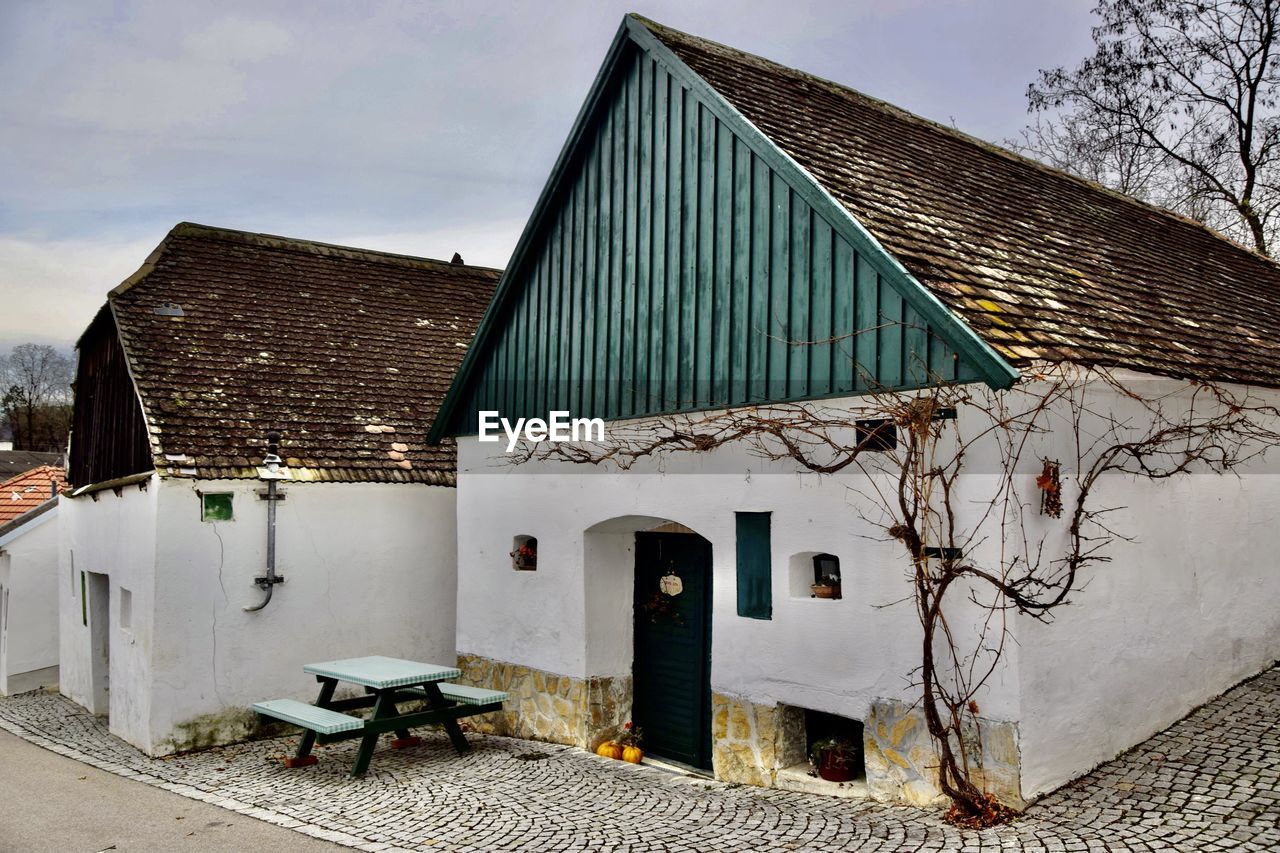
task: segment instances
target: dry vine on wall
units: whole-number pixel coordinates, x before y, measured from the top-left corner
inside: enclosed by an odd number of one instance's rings
[[[1208,383],[1124,380],[1104,369],[1048,364],[1007,391],[934,382],[920,391],[876,391],[834,407],[814,402],[760,406],[705,414],[671,416],[640,424],[613,424],[604,444],[527,444],[513,460],[560,460],[627,470],[642,462],[677,453],[704,453],[738,443],[763,460],[792,463],[804,471],[837,476],[857,495],[854,511],[901,545],[921,633],[921,662],[914,676],[922,711],[939,756],[938,785],[952,803],[949,819],[964,825],[985,825],[1005,820],[1013,813],[982,788],[969,756],[980,755],[979,700],[981,691],[997,671],[1008,639],[1011,612],[1047,623],[1081,585],[1086,569],[1107,562],[1109,545],[1132,534],[1122,529],[1124,508],[1100,505],[1094,498],[1108,476],[1163,480],[1194,472],[1230,473],[1280,442],[1280,413],[1247,394]],[[869,421],[891,421],[898,439],[890,446],[865,425]],[[971,457],[980,458],[983,474],[993,458],[997,477],[964,478]],[[951,614],[976,607],[980,615],[970,636],[959,632],[970,623]],[[1035,455],[1047,447],[1056,457]],[[976,492],[974,480],[989,484]]]

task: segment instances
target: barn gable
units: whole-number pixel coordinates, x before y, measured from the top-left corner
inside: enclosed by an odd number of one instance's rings
[[[664,45],[642,21],[626,17],[436,422],[431,436],[475,432],[478,410],[496,410],[508,417],[544,416],[551,409],[610,419],[860,393],[877,388],[910,389],[942,381],[979,381],[1005,388],[1018,374],[916,280],[812,178]]]

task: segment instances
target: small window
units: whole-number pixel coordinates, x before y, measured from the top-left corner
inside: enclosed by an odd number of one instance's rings
[[[768,620],[772,615],[771,512],[737,512],[736,517],[737,596],[737,612],[739,616]]]
[[[890,419],[866,419],[856,421],[856,437],[859,446],[871,451],[890,451],[896,449],[897,445],[896,427]]]
[[[203,493],[202,498],[202,521],[229,521],[233,519],[233,507],[232,503],[233,495],[229,493]]]
[[[127,631],[131,629],[132,609],[132,595],[130,590],[120,586],[119,609],[119,622],[120,628]]]
[[[82,608],[82,624],[86,627],[88,626],[87,615],[87,604],[86,575],[83,569],[80,573],[80,600]]]
[[[792,598],[815,599],[841,599],[840,559],[834,555],[822,552],[808,551],[794,554],[790,559],[789,572],[789,593]]]
[[[840,564],[839,557],[826,553],[815,555],[812,559],[814,581],[811,590],[814,598],[841,599],[841,585]]]
[[[524,535],[517,535],[513,541],[513,549],[510,555],[513,562],[513,568],[519,571],[533,571],[537,570],[538,542],[535,537]]]

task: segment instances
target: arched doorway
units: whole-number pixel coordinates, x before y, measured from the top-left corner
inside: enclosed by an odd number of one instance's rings
[[[633,618],[632,719],[643,730],[646,752],[698,768],[711,768],[711,686],[712,573],[711,542],[699,535],[674,523],[635,533]]]

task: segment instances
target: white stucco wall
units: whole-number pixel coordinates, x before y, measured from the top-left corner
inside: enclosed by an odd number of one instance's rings
[[[862,477],[803,474],[726,449],[702,457],[670,457],[662,463],[665,472],[604,473],[584,466],[538,462],[513,467],[492,456],[495,446],[464,437],[459,443],[459,651],[577,677],[629,674],[631,670],[633,549],[634,533],[670,520],[688,526],[712,542],[713,578],[712,689],[766,704],[777,702],[863,719],[874,699],[915,699],[909,676],[920,660],[920,626],[910,598],[909,569],[902,547],[858,515],[849,502]],[[773,617],[769,621],[736,615],[736,511],[771,511]],[[791,556],[824,551],[841,557],[842,600],[810,598],[805,580],[802,595],[792,595]],[[1012,649],[982,699],[983,716],[995,719],[1017,718],[1016,649]],[[516,534],[538,537],[539,563],[536,572],[514,571],[509,555]],[[961,603],[954,612],[959,623],[976,611]]]
[[[872,698],[917,699],[911,675],[920,662],[920,634],[901,546],[861,517],[863,477],[799,475],[724,448],[709,454],[669,456],[658,465],[619,474],[563,463],[506,464],[496,446],[469,437],[459,441],[459,650],[574,676],[623,674],[630,671],[632,533],[668,519],[688,526],[712,541],[714,566],[712,689],[766,703],[777,701],[862,719]],[[1092,505],[1117,507],[1106,521],[1133,541],[1116,540],[1108,552],[1112,560],[1087,569],[1083,586],[1048,624],[1012,616],[1002,666],[979,701],[982,717],[1018,722],[1024,796],[1030,797],[1059,786],[1172,723],[1191,709],[1280,657],[1280,574],[1275,565],[1280,548],[1280,454],[1234,477],[1202,473],[1157,483],[1114,474],[1096,490]],[[1041,517],[1035,480],[1043,458],[1064,460],[1065,495],[1070,501],[1075,447],[1062,404],[1044,421],[1057,427],[1031,439],[1013,485],[1028,508],[1025,530],[991,525],[983,542],[967,556],[976,564],[999,565],[996,549],[1032,554],[1043,537],[1048,555],[1061,554],[1069,520]],[[772,511],[774,615],[770,622],[736,616],[734,511]],[[842,558],[843,600],[829,601],[791,596],[790,557],[798,552],[828,551]],[[1001,480],[994,444],[972,449],[956,491],[962,525],[970,523]],[[1141,425],[1151,420],[1106,385],[1091,389],[1090,405]],[[517,533],[539,539],[539,571],[515,572],[507,555]],[[958,637],[976,613],[962,609],[949,622]],[[1170,412],[1185,411],[1189,396],[1166,399]],[[1258,392],[1258,401],[1277,403],[1280,395]],[[1159,381],[1133,374],[1132,382]]]
[[[57,602],[58,554],[57,507],[42,513],[0,540],[0,584],[8,600],[0,599],[0,607],[4,607],[4,636],[0,640],[0,696],[56,682],[56,669],[58,662],[58,606]]]
[[[151,702],[149,692],[139,686],[149,684],[152,625],[150,611],[155,563],[156,522],[159,481],[154,477],[141,488],[137,485],[122,486],[119,495],[109,489],[75,498],[61,497],[59,506],[60,532],[58,595],[60,624],[60,692],[97,713],[110,715],[110,731],[143,748],[150,746],[147,725]],[[109,576],[108,625],[101,626],[109,644],[109,707],[97,707],[92,675],[92,610],[82,598],[82,592],[91,590],[91,584],[81,582],[81,573],[97,573]],[[117,625],[121,586],[132,591],[133,628],[126,637]]]
[[[79,497],[71,538],[77,544],[75,566],[112,575],[111,731],[154,754],[162,754],[185,742],[213,738],[256,700],[285,697],[314,700],[317,683],[301,671],[303,663],[375,653],[451,664],[455,656],[455,490],[409,484],[285,483],[277,517],[277,572],[286,578],[264,610],[248,614],[242,608],[263,598],[251,579],[265,573],[266,503],[256,495],[265,485],[257,481],[203,481],[172,479],[150,483],[150,528],[126,537],[148,553],[132,554],[114,540],[123,503],[108,490],[95,505]],[[232,493],[235,516],[230,522],[202,522],[200,491]],[[132,625],[127,630],[118,624],[121,586],[132,593]],[[66,692],[80,702],[89,692],[85,677],[78,675]],[[135,657],[146,663],[138,667],[116,666]],[[81,625],[78,600],[69,620]],[[120,520],[144,527],[141,518]],[[123,501],[136,500],[126,488]]]
[[[1172,724],[1194,708],[1280,659],[1280,467],[1280,453],[1273,453],[1229,475],[1202,472],[1161,482],[1119,475],[1106,477],[1090,504],[1116,508],[1105,521],[1132,541],[1115,540],[1107,551],[1111,562],[1088,569],[1086,585],[1071,596],[1071,605],[1055,611],[1052,625],[1021,617],[1016,625],[1023,710],[1021,730],[1024,795],[1029,797],[1052,790]],[[1138,418],[1133,404],[1108,389],[1097,389],[1093,407]],[[1043,442],[1043,453],[1066,460],[1071,454],[1060,436]],[[1256,403],[1280,405],[1280,393],[1252,390]],[[1151,378],[1129,374],[1128,381],[1149,395]],[[1176,404],[1184,411],[1189,398],[1181,393]],[[1040,531],[1051,524],[1038,519]]]
[[[283,484],[287,497],[277,505],[277,572],[286,578],[263,611],[248,613],[241,608],[260,602],[262,595],[251,579],[265,573],[266,503],[256,496],[264,484],[254,481],[169,481],[162,484],[158,526],[152,701],[149,723],[154,751],[167,751],[165,740],[182,725],[225,709],[242,709],[261,699],[287,697],[314,700],[317,682],[300,670],[304,663],[375,654],[446,663],[455,660],[455,490],[422,485],[349,483]],[[235,519],[229,522],[202,522],[198,490],[233,492]]]

